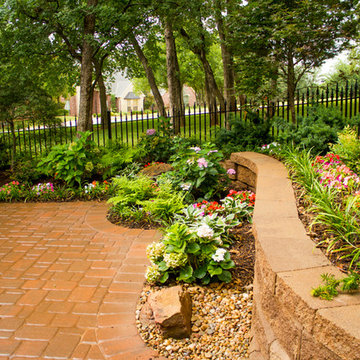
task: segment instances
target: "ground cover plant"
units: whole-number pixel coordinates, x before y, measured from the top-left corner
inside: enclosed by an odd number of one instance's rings
[[[183,200],[184,194],[175,191],[170,182],[166,180],[160,181],[155,181],[149,177],[141,174],[132,178],[124,176],[113,179],[113,184],[115,188],[115,192],[114,196],[110,198],[108,202],[112,205],[110,212],[110,216],[115,222],[120,221],[124,222],[130,226],[133,223],[138,226],[161,224],[163,223],[168,224],[176,213],[180,211],[184,206]]]

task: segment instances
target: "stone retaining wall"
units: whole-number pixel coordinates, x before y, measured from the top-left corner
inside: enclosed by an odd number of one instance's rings
[[[319,249],[314,248],[314,244],[307,235],[298,215],[293,189],[286,170],[282,163],[270,157],[258,153],[245,152],[232,154],[230,160],[226,162],[226,168],[233,168],[238,172],[235,176],[243,185],[250,189],[256,189],[256,200],[254,214],[254,232],[256,244],[256,254],[254,288],[254,310],[252,328],[253,336],[250,359],[295,360],[351,360],[360,359],[360,294],[341,294],[332,301],[321,300],[310,295],[311,288],[318,286],[321,281],[320,274],[325,273],[335,274],[337,278],[342,276],[341,272],[331,264]]]

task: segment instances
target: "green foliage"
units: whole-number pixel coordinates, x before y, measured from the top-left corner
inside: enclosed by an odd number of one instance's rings
[[[336,279],[334,275],[332,274],[325,273],[321,275],[322,280],[324,284],[319,286],[320,287],[315,288],[311,291],[311,295],[315,297],[319,297],[325,300],[331,300],[338,295],[338,288],[340,285],[340,290],[344,292],[349,292],[354,291],[359,289],[360,283],[360,275],[354,272],[350,272],[350,274],[344,278],[340,279]]]
[[[193,147],[187,148],[183,147],[179,147],[175,155],[171,158],[174,171],[163,174],[163,177],[170,179],[175,188],[187,192],[187,200],[196,199],[202,197],[209,200],[215,194],[224,189],[228,182],[228,178],[225,174],[225,170],[221,167],[220,162],[223,158],[222,153],[217,150],[213,144],[207,143],[201,147]]]
[[[4,169],[8,166],[10,162],[9,153],[9,148],[5,142],[3,138],[0,138],[0,170],[3,169]]]
[[[272,138],[270,132],[271,122],[262,120],[257,113],[252,112],[248,112],[246,122],[239,117],[234,118],[230,120],[231,128],[230,130],[223,128],[218,132],[215,142],[218,147],[223,151],[226,156],[230,155],[232,152],[241,151],[253,150],[260,146],[272,142]]]
[[[360,174],[360,140],[357,136],[357,134],[355,130],[348,126],[338,133],[338,139],[337,143],[330,146],[332,151],[341,157],[342,160],[353,170],[358,174]]]
[[[140,151],[136,149],[124,146],[115,143],[115,144],[112,143],[106,147],[99,161],[96,165],[97,172],[101,174],[103,179],[108,179],[112,177],[121,173],[128,165],[132,164],[134,159]]]
[[[147,255],[152,264],[147,270],[146,277],[150,283],[164,283],[170,278],[174,278],[178,281],[191,282],[198,281],[207,284],[212,281],[231,282],[231,276],[230,271],[235,265],[227,248],[232,244],[231,229],[247,218],[253,207],[254,194],[242,192],[231,191],[227,197],[221,200],[222,205],[215,202],[209,203],[205,201],[185,207],[181,214],[176,215],[174,224],[167,228],[161,241],[150,244],[147,249]],[[248,212],[244,210],[244,206],[249,206]],[[243,204],[241,211],[237,206]]]
[[[325,154],[329,149],[330,144],[335,143],[337,139],[337,132],[341,130],[345,125],[345,122],[338,108],[327,108],[324,106],[319,105],[309,108],[307,117],[299,117],[297,125],[291,124],[282,119],[277,119],[276,125],[281,131],[277,140],[284,143],[292,143],[296,146],[300,146],[301,148],[310,149],[313,154]]]
[[[343,196],[342,191],[336,188],[328,186],[323,186],[320,182],[319,173],[313,165],[314,161],[311,155],[310,151],[301,151],[294,149],[288,149],[282,151],[286,164],[291,168],[293,180],[302,186],[306,190],[305,195],[311,205],[310,209],[314,215],[314,219],[313,224],[320,224],[325,225],[325,233],[330,235],[323,241],[327,246],[327,251],[332,252],[338,252],[342,253],[342,257],[350,259],[350,268],[359,261],[360,255],[359,239],[360,229],[359,219],[360,215],[358,195]]]
[[[138,144],[139,152],[139,160],[140,160],[146,163],[155,161],[162,162],[166,162],[169,160],[170,156],[174,154],[174,139],[172,136],[172,129],[170,124],[169,119],[160,118],[160,124],[158,129],[150,129],[143,135]]]
[[[17,160],[12,172],[11,178],[16,181],[24,183],[33,183],[37,181],[41,178],[41,172],[37,167],[37,165],[38,161],[34,159],[29,159],[23,158],[19,160]]]
[[[181,211],[184,206],[183,201],[183,195],[173,190],[172,186],[169,182],[165,181],[158,183],[143,174],[130,179],[124,176],[112,179],[115,187],[115,195],[108,200],[112,207],[111,212],[115,215],[126,221],[132,220],[138,222],[145,222],[158,224],[161,223],[169,223],[175,214]]]
[[[68,185],[72,187],[77,184],[79,188],[82,183],[94,170],[94,164],[96,157],[96,145],[90,138],[91,132],[86,132],[70,144],[59,145],[52,148],[52,149],[46,157],[39,162],[38,169],[42,172],[58,180],[62,180]]]
[[[147,253],[153,264],[147,271],[146,278],[151,283],[159,282],[163,283],[170,277],[175,276],[178,281],[183,281],[188,283],[200,280],[203,284],[207,284],[211,281],[223,281],[227,282],[231,281],[231,274],[228,270],[236,266],[230,258],[230,254],[226,249],[220,248],[218,244],[211,234],[211,229],[206,225],[199,225],[199,230],[201,226],[207,230],[210,229],[209,236],[191,229],[186,224],[175,223],[167,230],[161,243],[153,243],[147,248]]]

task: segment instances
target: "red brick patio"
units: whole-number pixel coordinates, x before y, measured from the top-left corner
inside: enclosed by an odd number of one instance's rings
[[[0,204],[0,359],[105,359],[147,360],[159,358],[155,353],[146,347],[137,333],[135,322],[135,308],[144,280],[144,274],[147,263],[145,252],[146,245],[161,236],[154,230],[127,229],[113,225],[106,220],[107,205],[103,203],[89,202],[61,203]]]

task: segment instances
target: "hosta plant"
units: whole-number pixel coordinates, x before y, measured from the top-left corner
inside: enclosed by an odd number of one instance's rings
[[[177,281],[192,282],[198,279],[203,283],[207,284],[212,280],[218,280],[226,282],[231,281],[231,273],[228,271],[235,266],[227,249],[221,248],[213,230],[205,223],[201,224],[196,228],[190,228],[185,224],[175,223],[166,231],[165,235],[160,243],[152,243],[147,249],[147,254],[152,263],[148,269],[146,275],[147,280],[151,283],[161,282],[162,283],[166,282],[170,276],[176,277]]]
[[[254,193],[230,191],[229,195],[221,201],[222,205],[216,202],[209,202],[205,201],[191,205],[183,209],[182,213],[175,216],[175,223],[167,229],[161,241],[150,244],[147,250],[147,254],[152,264],[147,270],[146,277],[149,283],[164,283],[170,278],[174,278],[179,281],[189,282],[200,281],[205,285],[212,281],[220,281],[227,282],[231,281],[231,274],[230,269],[235,267],[228,250],[231,243],[231,229],[238,225],[241,220],[249,216],[253,209]],[[239,210],[234,206],[235,201],[248,207],[248,211]]]

